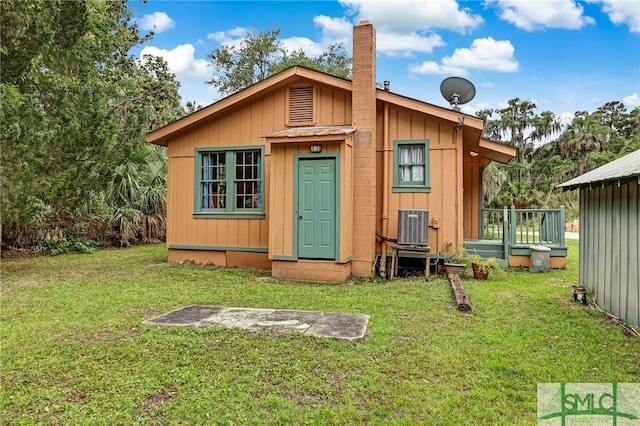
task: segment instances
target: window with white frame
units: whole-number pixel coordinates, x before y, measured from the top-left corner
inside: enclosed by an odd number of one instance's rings
[[[429,140],[398,140],[394,141],[394,181],[393,192],[430,192],[429,165]]]
[[[263,172],[264,154],[263,147],[209,149],[197,149],[196,154],[196,214],[226,215],[253,214],[260,214],[264,212],[264,177]]]

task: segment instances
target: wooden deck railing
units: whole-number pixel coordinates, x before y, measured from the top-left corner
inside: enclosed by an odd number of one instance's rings
[[[543,208],[539,209],[517,209],[513,205],[509,208],[497,209],[482,209],[480,226],[481,232],[480,239],[503,241],[508,253],[508,247],[519,245],[539,245],[564,247],[565,243],[564,228],[565,214],[563,205],[558,209]]]

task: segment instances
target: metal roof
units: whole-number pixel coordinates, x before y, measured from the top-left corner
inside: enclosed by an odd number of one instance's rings
[[[574,189],[581,186],[590,184],[617,180],[636,176],[640,176],[640,150],[638,150],[584,174],[561,184],[556,186],[565,190]]]
[[[325,126],[303,127],[297,127],[275,132],[263,137],[270,138],[288,137],[291,138],[299,137],[320,136],[348,135],[355,132],[356,128],[350,125],[344,126]]]

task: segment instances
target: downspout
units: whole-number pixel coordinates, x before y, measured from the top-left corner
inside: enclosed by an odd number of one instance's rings
[[[457,224],[456,229],[456,249],[461,252],[464,248],[464,140],[463,136],[464,128],[464,115],[463,118],[456,130],[456,146],[458,150],[457,153],[456,175],[460,180],[457,185],[456,204],[456,220]]]
[[[383,235],[388,236],[389,234],[389,185],[389,103],[385,102],[384,104],[383,127],[383,180],[382,185],[383,189],[382,198],[382,207],[381,226]],[[381,243],[380,274],[382,277],[386,277],[386,266],[387,242],[383,239]]]

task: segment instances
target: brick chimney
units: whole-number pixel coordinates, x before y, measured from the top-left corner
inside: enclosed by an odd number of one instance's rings
[[[354,223],[352,273],[358,275],[372,275],[372,265],[375,260],[376,202],[376,30],[369,21],[361,21],[353,30],[353,55],[352,82],[353,86],[352,101],[352,118],[356,131],[354,135],[353,162],[353,207]]]

